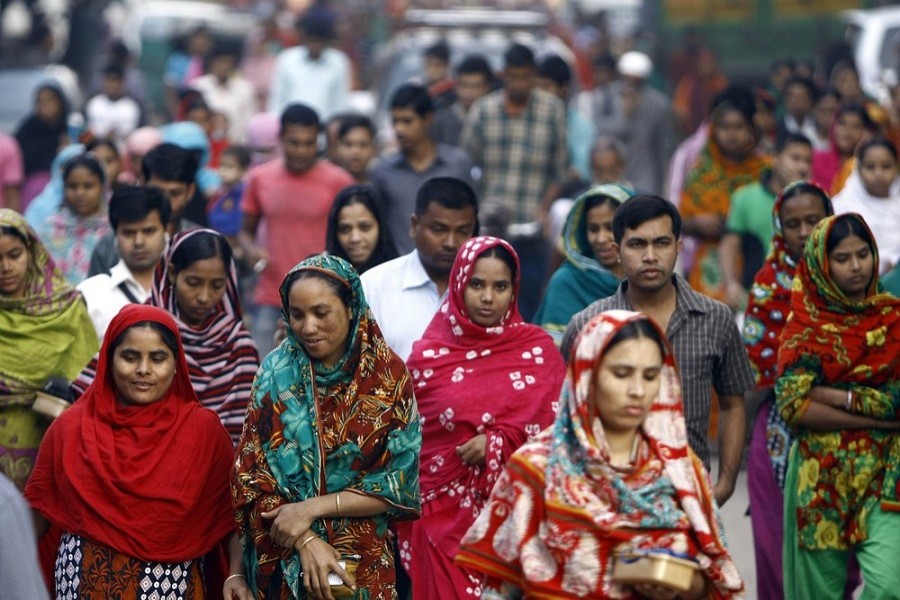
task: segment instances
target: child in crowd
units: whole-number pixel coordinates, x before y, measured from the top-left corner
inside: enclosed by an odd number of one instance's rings
[[[111,230],[106,214],[107,203],[105,171],[100,162],[91,154],[82,154],[71,159],[62,167],[64,186],[64,199],[58,210],[37,228],[38,237],[43,241],[57,265],[69,282],[75,285],[87,278],[91,254],[98,241]]]
[[[233,247],[237,247],[237,236],[241,226],[242,217],[241,208],[241,198],[243,194],[245,185],[243,179],[246,172],[250,165],[250,151],[243,146],[233,145],[225,149],[220,158],[218,171],[222,181],[221,188],[208,205],[208,222],[210,227],[225,236]]]
[[[856,165],[842,191],[833,198],[835,213],[840,214],[851,212],[861,214],[874,235],[879,251],[878,273],[883,274],[891,270],[900,260],[900,179],[898,179],[898,156],[896,148],[886,138],[878,137],[867,141],[860,145],[856,154]]]

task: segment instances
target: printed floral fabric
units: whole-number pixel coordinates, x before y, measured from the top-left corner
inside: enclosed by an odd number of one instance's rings
[[[492,493],[488,505],[465,536],[456,561],[520,588],[527,597],[571,597],[638,598],[633,589],[612,580],[613,557],[616,550],[662,548],[689,555],[697,560],[709,584],[711,598],[728,598],[742,593],[743,583],[725,545],[707,473],[688,447],[680,385],[671,348],[667,346],[660,391],[639,431],[642,440],[634,466],[629,470],[613,468],[601,421],[592,416],[593,378],[609,341],[624,324],[648,317],[627,311],[611,311],[599,314],[583,328],[561,395],[559,409],[554,425],[514,454]]]
[[[304,598],[299,554],[276,545],[269,535],[270,524],[259,515],[278,506],[344,490],[381,499],[392,507],[387,513],[368,518],[327,519],[315,522],[312,529],[343,555],[361,554],[357,574],[358,598],[392,598],[394,594],[393,554],[388,533],[389,522],[419,515],[418,457],[421,446],[420,424],[410,379],[404,363],[390,350],[370,312],[358,276],[349,263],[332,256],[315,256],[300,263],[288,274],[280,290],[287,323],[287,281],[297,270],[311,270],[333,278],[352,291],[350,334],[345,354],[332,369],[310,359],[293,330],[287,326],[287,339],[265,358],[254,382],[242,437],[237,449],[232,482],[232,496],[243,544],[248,583],[259,598]]]
[[[759,180],[764,169],[769,166],[769,159],[755,152],[741,162],[733,162],[723,156],[715,141],[715,135],[711,125],[711,132],[705,148],[687,179],[679,207],[683,218],[711,215],[719,217],[723,220],[727,217],[732,195],[739,187]],[[719,300],[725,299],[724,284],[719,266],[718,251],[718,240],[700,240],[696,252],[689,279],[692,289]]]
[[[415,343],[407,363],[413,377],[418,405],[423,421],[423,441],[420,473],[423,513],[421,520],[397,527],[404,565],[412,576],[414,595],[439,593],[439,589],[426,592],[427,582],[434,584],[432,573],[459,572],[453,561],[461,538],[480,512],[510,455],[552,423],[566,367],[550,336],[539,327],[523,321],[516,304],[520,270],[513,246],[498,238],[481,236],[468,240],[458,252],[449,281],[449,295],[419,341]],[[496,246],[504,248],[516,261],[516,278],[511,282],[513,299],[504,318],[496,326],[486,328],[474,322],[467,313],[464,294],[472,278],[477,260]],[[486,436],[485,465],[466,465],[455,449],[481,433]],[[459,573],[453,586],[461,597],[469,576]]]
[[[797,261],[789,254],[782,227],[781,214],[785,196],[797,185],[816,185],[808,182],[790,184],[778,195],[773,210],[773,220],[774,232],[771,249],[762,268],[756,275],[750,290],[742,328],[742,336],[754,373],[758,390],[775,386],[780,335],[791,309],[791,292]],[[793,439],[790,430],[777,410],[770,410],[767,419],[767,447],[777,481],[782,489],[786,474],[787,458]],[[826,193],[819,188],[826,215],[832,215],[834,211]]]
[[[77,215],[64,205],[59,208],[57,212],[50,216],[38,231],[39,236],[56,262],[57,266],[72,285],[76,285],[87,278],[88,274],[91,254],[100,239],[109,233],[111,229],[105,207],[106,202],[104,199],[104,209],[97,214],[87,217]]]
[[[854,398],[851,412],[881,419],[896,419],[900,393],[900,300],[889,295],[877,293],[878,279],[874,274],[866,299],[858,303],[848,299],[829,276],[826,246],[828,235],[837,222],[843,219],[857,219],[866,227],[862,218],[855,214],[827,217],[816,226],[808,240],[793,284],[792,313],[783,330],[776,390],[777,406],[784,420],[796,430],[798,448],[795,459],[800,461],[798,488],[784,493],[797,495],[797,512],[785,518],[795,520],[801,548],[810,549],[845,549],[865,540],[867,515],[881,503],[882,510],[898,510],[898,472],[900,457],[896,435],[883,430],[854,430],[818,431],[805,428],[798,424],[809,405],[812,386],[829,386],[852,391]]]

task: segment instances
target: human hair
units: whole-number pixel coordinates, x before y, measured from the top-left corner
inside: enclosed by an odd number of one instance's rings
[[[315,127],[317,130],[321,129],[321,122],[318,115],[314,109],[307,105],[300,103],[291,103],[282,112],[280,118],[280,133],[284,133],[289,126]]]
[[[481,54],[477,55],[469,55],[464,58],[456,68],[456,72],[457,76],[464,75],[481,74],[489,84],[494,80],[494,74],[488,62]]]
[[[593,69],[606,69],[613,72],[617,70],[617,61],[611,54],[601,54],[596,57],[593,62]]]
[[[111,78],[110,77],[122,80],[125,74],[124,68],[121,64],[111,63],[105,66],[103,70],[103,76],[107,78]]]
[[[680,214],[674,204],[659,196],[653,195],[636,195],[621,205],[616,211],[613,218],[612,225],[614,239],[617,244],[621,243],[626,229],[635,229],[647,221],[663,216],[669,216],[671,220],[672,232],[676,240],[680,238],[682,222]]]
[[[778,58],[773,61],[770,65],[769,70],[769,74],[772,74],[778,70],[782,68],[788,68],[793,70],[794,66],[794,61],[790,59],[784,58]]]
[[[145,182],[153,178],[165,181],[176,181],[189,185],[194,183],[198,166],[198,159],[192,152],[172,143],[164,142],[154,147],[144,155],[141,165],[141,171]]]
[[[857,149],[856,154],[857,161],[862,162],[868,151],[873,148],[884,148],[890,153],[895,163],[898,161],[898,153],[896,148],[893,143],[881,136],[877,136],[863,142]]]
[[[133,329],[140,328],[149,328],[158,333],[163,343],[172,353],[176,364],[179,360],[178,341],[177,334],[161,323],[150,320],[144,320],[136,323],[130,326],[113,339],[109,346],[107,354],[107,360],[112,362],[116,350],[124,341],[125,336]]]
[[[201,231],[183,240],[169,259],[171,270],[176,275],[198,261],[213,258],[221,258],[227,272],[233,256],[232,249],[228,242],[222,235],[207,231]]]
[[[105,169],[99,160],[93,155],[89,153],[84,153],[75,156],[64,163],[62,167],[62,171],[63,181],[66,181],[73,170],[77,168],[85,168],[100,180],[101,186],[105,185],[106,181]]]
[[[826,216],[833,215],[833,208],[831,200],[827,193],[822,188],[815,184],[810,182],[795,182],[787,186],[782,193],[781,207],[783,208],[785,203],[793,198],[802,194],[809,194],[817,196],[822,200]]]
[[[870,251],[873,255],[877,254],[877,245],[869,230],[864,224],[863,219],[857,215],[852,213],[848,213],[837,216],[826,239],[826,252],[829,256],[832,252],[841,242],[850,237],[855,235],[865,242],[869,247]]]
[[[557,85],[561,87],[568,86],[571,82],[572,76],[571,69],[564,59],[557,55],[552,54],[547,56],[538,64],[537,73],[539,77],[552,81]]]
[[[342,139],[354,129],[359,128],[363,128],[367,130],[373,139],[378,135],[373,121],[367,116],[356,114],[350,114],[343,118],[340,126],[338,130],[338,139]]]
[[[426,87],[416,84],[408,83],[400,86],[393,94],[390,101],[390,110],[403,109],[413,109],[419,116],[423,118],[432,113],[434,109],[431,97]]]
[[[754,94],[747,86],[732,85],[727,88],[715,96],[712,101],[710,111],[714,120],[718,119],[725,112],[729,110],[734,110],[740,113],[749,125],[753,126],[753,118],[756,112],[756,99]]]
[[[251,152],[246,146],[240,145],[231,145],[221,152],[220,158],[226,156],[230,156],[234,158],[242,169],[247,169],[251,163]]]
[[[92,139],[85,144],[85,152],[90,153],[99,148],[104,147],[112,151],[118,159],[120,156],[120,152],[118,146],[110,138],[100,137]]]
[[[477,196],[471,186],[459,179],[452,177],[435,177],[425,181],[419,188],[416,195],[415,216],[421,216],[427,211],[430,204],[434,202],[447,209],[458,210],[468,207],[472,207],[476,215],[476,229],[473,233],[477,234],[477,224],[478,202]]]
[[[604,355],[617,345],[628,340],[644,338],[649,339],[655,342],[659,348],[660,352],[664,358],[667,354],[666,345],[661,336],[658,328],[654,326],[649,317],[644,317],[636,320],[630,321],[621,327],[610,339],[607,343],[604,349]]]
[[[158,213],[162,226],[166,228],[171,216],[171,206],[167,196],[157,188],[150,186],[141,186],[125,185],[116,189],[110,199],[108,209],[108,218],[113,231],[117,231],[118,227],[121,223],[135,223],[144,219],[154,211]]]
[[[623,203],[621,201],[608,195],[600,193],[592,194],[585,199],[584,208],[585,214],[592,209],[604,205],[610,205],[614,211]]]
[[[504,55],[504,64],[505,68],[534,68],[536,65],[534,54],[529,47],[519,43],[513,43],[507,50]]]
[[[226,43],[221,42],[214,44],[208,56],[209,61],[223,57],[228,57],[232,58],[237,62],[240,58],[240,52],[234,45]]]
[[[874,131],[876,128],[866,108],[861,104],[853,102],[848,103],[844,103],[839,106],[834,117],[835,122],[845,115],[851,113],[859,116],[865,129],[870,132]]]
[[[842,71],[852,71],[856,77],[859,78],[859,71],[854,61],[849,58],[841,60],[834,64],[831,71],[829,79],[830,80],[834,78],[836,74]]]
[[[329,210],[326,233],[326,243],[325,247],[327,252],[350,262],[349,258],[338,240],[338,223],[341,210],[346,207],[355,204],[361,204],[372,214],[379,228],[378,242],[371,255],[364,265],[360,266],[357,270],[361,273],[372,267],[397,257],[398,251],[392,236],[384,220],[382,207],[383,203],[381,196],[372,185],[350,185],[341,190],[336,196]]]
[[[297,21],[297,29],[304,37],[323,40],[331,40],[335,38],[334,18],[328,11],[320,9],[311,8]]]
[[[13,227],[4,225],[0,225],[0,237],[5,236],[9,236],[14,237],[18,239],[27,247],[29,246],[28,241],[24,235],[17,229]]]
[[[806,146],[812,148],[812,144],[808,137],[801,133],[785,131],[777,137],[775,148],[776,153],[780,153],[786,149],[790,144],[801,144]]]
[[[441,40],[425,49],[424,54],[423,52],[424,57],[434,59],[444,63],[448,65],[450,58],[450,48],[445,40]]]
[[[806,77],[797,76],[793,76],[788,79],[785,85],[785,90],[792,86],[801,86],[805,88],[808,93],[811,100],[815,100],[817,96],[818,91],[814,82]]]
[[[510,272],[511,278],[510,282],[514,285],[517,277],[517,270],[516,259],[508,249],[502,245],[496,245],[487,249],[477,256],[476,261],[483,258],[496,258],[502,261],[508,268]]]
[[[284,285],[285,294],[282,305],[285,313],[289,313],[290,308],[288,299],[292,286],[299,281],[305,280],[316,279],[325,283],[341,301],[346,308],[351,308],[352,304],[352,291],[349,285],[336,276],[329,275],[324,272],[317,269],[299,269],[289,275]]]

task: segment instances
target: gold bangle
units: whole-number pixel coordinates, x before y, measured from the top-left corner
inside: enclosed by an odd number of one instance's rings
[[[301,550],[314,539],[318,538],[315,534],[311,534],[310,536],[303,541],[298,549],[299,550]]]
[[[223,584],[234,578],[241,578],[246,579],[245,575],[238,573],[229,576],[224,580]]]
[[[336,510],[338,518],[342,518],[342,515],[340,503],[340,492],[339,492],[335,494]]]

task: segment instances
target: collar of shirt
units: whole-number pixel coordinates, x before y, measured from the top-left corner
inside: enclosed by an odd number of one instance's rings
[[[147,292],[135,278],[124,262],[124,260],[121,260],[113,267],[109,270],[110,280],[110,288],[113,289],[117,288],[121,283],[127,283],[146,294]]]
[[[417,250],[414,250],[408,254],[406,264],[402,274],[401,285],[401,289],[411,289],[421,287],[429,284],[437,286],[428,275],[423,266]]]
[[[689,284],[681,275],[674,273],[672,277],[673,284],[676,289],[676,307],[673,316],[680,314],[693,313],[706,314],[707,308],[703,305],[698,293],[691,288]],[[627,279],[622,281],[615,295],[615,304],[629,310],[634,310],[629,301],[626,294],[628,283]]]
[[[402,151],[398,151],[395,156],[391,160],[391,166],[396,169],[404,168],[414,172],[413,168]],[[436,166],[446,162],[446,158],[441,144],[436,144],[436,153],[433,162],[423,171],[427,171],[432,169]]]

